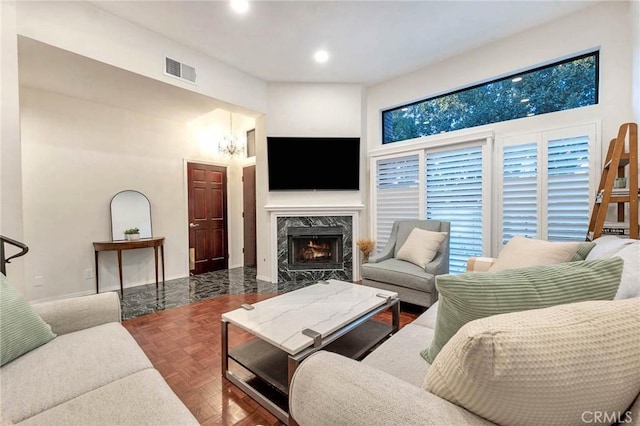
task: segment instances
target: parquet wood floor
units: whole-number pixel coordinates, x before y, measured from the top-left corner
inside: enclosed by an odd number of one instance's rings
[[[211,299],[126,320],[122,322],[177,395],[191,411],[202,425],[281,425],[281,422],[252,399],[221,376],[220,343],[221,338],[220,323],[222,314],[237,308],[244,303],[253,303],[275,296],[275,294],[239,294],[235,295],[224,295]],[[250,334],[233,327],[228,339],[231,348],[252,338]],[[403,304],[400,321],[401,327],[415,319],[421,313],[413,309],[405,309]],[[380,313],[380,319],[391,321],[391,312]]]

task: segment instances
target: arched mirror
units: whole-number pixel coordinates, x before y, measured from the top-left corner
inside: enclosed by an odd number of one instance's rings
[[[112,238],[115,241],[125,239],[125,230],[135,228],[139,229],[140,238],[152,238],[151,212],[149,199],[143,194],[137,191],[131,190],[126,190],[118,193],[111,199],[111,216]]]

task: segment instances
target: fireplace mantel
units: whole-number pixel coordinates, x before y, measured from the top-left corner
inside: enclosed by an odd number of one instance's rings
[[[348,212],[357,212],[364,209],[364,204],[353,204],[345,205],[341,204],[342,205],[269,205],[265,205],[265,210],[271,212],[302,214],[318,213],[330,213],[339,212],[343,213]]]

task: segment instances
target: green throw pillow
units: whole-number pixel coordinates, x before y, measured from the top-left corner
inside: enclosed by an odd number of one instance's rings
[[[464,324],[473,320],[499,314],[549,307],[562,304],[594,300],[613,300],[620,283],[624,260],[616,258],[571,262],[557,264],[504,270],[493,273],[468,273],[456,275],[442,275],[436,277],[436,286],[439,293],[439,301],[434,338],[430,346],[422,351],[421,355],[431,364],[441,349]]]
[[[580,261],[585,260],[587,256],[594,247],[595,247],[596,243],[592,242],[582,242],[581,244],[580,242],[578,249],[576,253],[571,260],[572,261]]]
[[[4,275],[0,273],[0,367],[4,365],[26,353],[52,340],[56,335],[52,332],[51,327],[42,320],[40,316],[35,313],[29,304],[25,301],[17,290],[11,286]]]

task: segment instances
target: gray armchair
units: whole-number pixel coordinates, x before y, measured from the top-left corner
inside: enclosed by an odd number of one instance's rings
[[[363,285],[397,292],[401,301],[427,307],[431,306],[438,298],[435,282],[435,276],[449,273],[449,260],[450,222],[435,220],[399,220],[394,222],[389,240],[380,254],[370,257],[368,262],[362,265],[361,272]],[[423,268],[412,263],[394,258],[415,227],[435,232],[447,232],[447,236],[440,246],[435,258]]]

